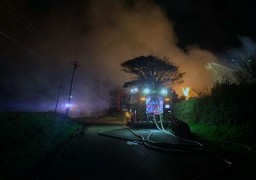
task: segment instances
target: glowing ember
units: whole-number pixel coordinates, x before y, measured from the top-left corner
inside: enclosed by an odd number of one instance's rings
[[[186,98],[186,100],[189,98],[190,88],[188,87],[183,88],[185,87],[182,88],[183,94]]]

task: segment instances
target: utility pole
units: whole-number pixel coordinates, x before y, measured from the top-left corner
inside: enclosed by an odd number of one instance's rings
[[[56,103],[55,110],[55,114],[57,112],[57,108],[59,100],[60,94],[62,87],[62,83],[59,87],[59,89]]]
[[[73,70],[71,80],[70,89],[68,99],[68,101],[66,113],[66,117],[68,120],[68,116],[71,104],[70,105],[71,99],[72,88],[73,86],[74,74],[77,68],[78,68],[78,63],[77,65],[78,61],[74,61],[74,63],[72,63],[73,67]]]

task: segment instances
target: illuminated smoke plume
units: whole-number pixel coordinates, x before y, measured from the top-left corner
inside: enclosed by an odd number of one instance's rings
[[[79,21],[85,24],[83,28],[77,25],[72,16],[73,10],[65,11],[67,19],[61,20],[64,22],[58,22],[63,14],[63,10],[59,11],[54,11],[49,19],[48,31],[55,36],[51,40],[55,55],[61,60],[61,64],[67,66],[68,62],[75,60],[79,60],[80,66],[76,79],[77,84],[74,88],[80,103],[83,104],[84,108],[91,109],[98,107],[102,108],[107,106],[108,90],[115,86],[121,86],[124,81],[128,80],[129,77],[121,71],[120,63],[126,60],[143,55],[155,55],[161,57],[169,57],[176,65],[180,67],[180,70],[186,72],[182,86],[187,86],[197,89],[201,89],[211,86],[212,83],[208,73],[204,67],[207,62],[216,61],[216,57],[211,52],[194,47],[188,47],[186,52],[178,48],[176,44],[178,40],[173,29],[173,25],[160,7],[150,1],[140,1],[133,4],[129,4],[123,0],[102,1],[98,0],[92,0],[82,7],[82,17]],[[64,30],[58,34],[55,30]],[[181,86],[176,88],[181,91]]]
[[[166,56],[177,65],[180,67],[180,70],[186,72],[184,79],[184,85],[192,87],[195,89],[202,89],[211,86],[212,83],[208,73],[204,67],[204,65],[208,62],[216,61],[216,57],[211,52],[194,47],[188,47],[186,53],[176,46],[178,39],[176,38],[172,23],[167,18],[161,8],[155,4],[148,1],[140,1],[137,3],[129,6],[125,1],[113,1],[109,2],[95,1],[91,1],[89,8],[88,14],[91,30],[89,34],[87,43],[91,44],[87,54],[98,63],[103,65],[106,71],[101,71],[101,74],[107,74],[115,82],[121,83],[128,78],[124,76],[120,70],[120,62],[139,56],[152,54],[161,57]],[[115,74],[119,74],[119,76],[115,76]]]
[[[75,77],[72,102],[79,104],[82,110],[87,112],[91,111],[105,109],[108,105],[108,90],[117,86],[122,86],[123,82],[130,78],[125,73],[121,71],[120,62],[140,56],[155,55],[161,57],[169,57],[176,65],[180,67],[180,71],[186,72],[183,85],[175,88],[180,91],[183,86],[188,86],[194,89],[202,89],[212,85],[210,77],[204,66],[207,62],[216,61],[216,57],[210,52],[194,46],[187,47],[186,53],[176,46],[178,40],[173,29],[173,25],[160,7],[151,1],[144,0],[140,1],[112,0],[105,1],[99,0],[89,0],[76,5],[72,5],[68,2],[55,9],[50,12],[45,19],[45,23],[41,24],[42,32],[47,35],[42,42],[36,44],[36,48],[38,52],[51,58],[43,58],[36,63],[40,70],[36,72],[37,82],[46,86],[38,95],[44,97],[41,99],[47,99],[44,92],[46,91],[50,94],[52,109],[54,108],[59,84],[63,81],[63,87],[61,97],[61,102],[66,103],[72,67],[70,63],[75,60],[78,60],[80,66],[76,72]],[[33,85],[32,92],[37,86]]]

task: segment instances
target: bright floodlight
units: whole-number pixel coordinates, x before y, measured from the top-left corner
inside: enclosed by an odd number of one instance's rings
[[[150,89],[146,88],[143,90],[144,95],[145,94],[149,94],[150,93]]]
[[[132,88],[131,91],[131,93],[137,93],[138,92],[138,88]]]
[[[72,106],[72,104],[67,104],[69,103],[65,104],[66,109],[67,108]]]
[[[167,95],[167,89],[162,89],[161,92],[162,95]]]
[[[170,106],[171,105],[167,104],[166,103],[165,108],[170,108]]]

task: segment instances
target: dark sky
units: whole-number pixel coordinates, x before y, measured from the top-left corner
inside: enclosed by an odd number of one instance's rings
[[[75,75],[73,102],[78,104],[82,110],[88,112],[96,109],[100,110],[107,107],[108,89],[121,85],[129,77],[120,71],[120,63],[137,56],[153,54],[162,57],[167,56],[186,73],[184,86],[192,86],[196,89],[204,88],[211,85],[211,81],[204,68],[204,64],[212,61],[227,64],[236,54],[255,51],[256,28],[254,22],[256,14],[252,1],[246,0],[139,0],[71,0],[0,0],[0,59],[1,63],[0,70],[1,75],[0,104],[0,110],[52,110],[54,107],[59,85],[63,85],[61,96],[61,105],[67,101],[69,82],[71,77],[72,61],[78,60],[80,66]]]
[[[254,10],[254,5],[253,1],[247,0],[156,0],[167,12],[168,17],[173,22],[175,30],[179,39],[179,45],[183,48],[191,44],[196,44],[203,48],[208,49],[212,51],[219,52],[224,51],[229,48],[241,45],[237,37],[238,36],[246,36],[251,38],[255,41],[256,35],[255,37],[256,26],[254,21],[256,14]]]

